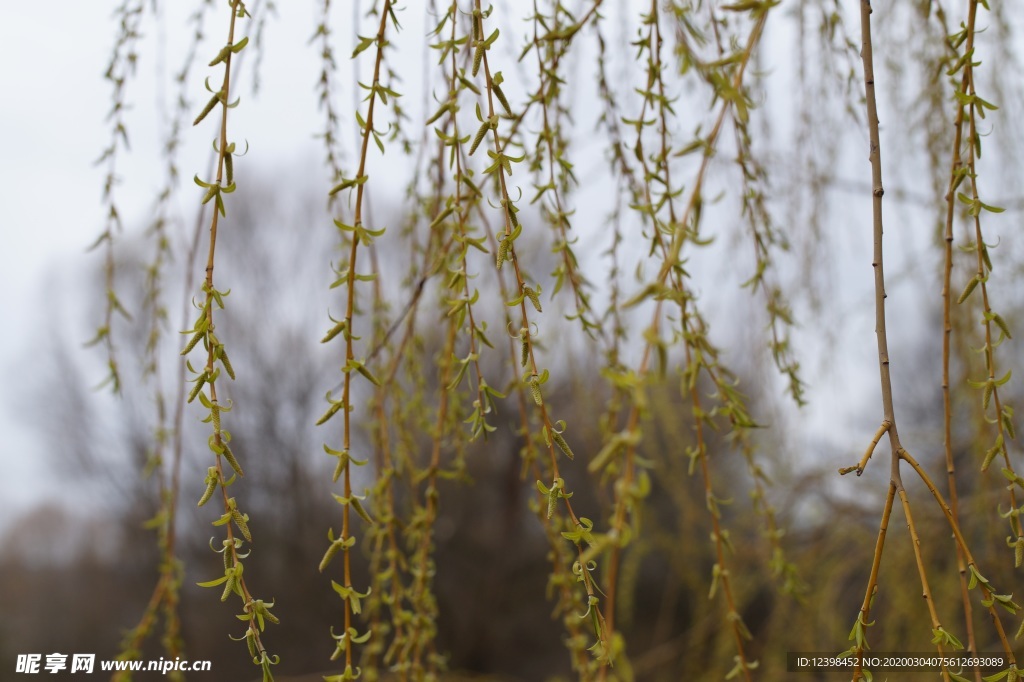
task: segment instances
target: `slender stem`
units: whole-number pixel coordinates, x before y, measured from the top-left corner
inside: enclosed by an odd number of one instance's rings
[[[952,329],[951,306],[951,282],[953,263],[953,231],[956,177],[963,164],[961,153],[965,107],[961,101],[957,106],[954,124],[954,136],[949,187],[946,196],[946,212],[944,228],[944,263],[942,296],[943,302],[942,390],[943,398],[944,450],[952,518],[958,523],[959,515],[955,468],[952,446],[952,412],[950,388],[951,336]],[[977,646],[973,622],[972,607],[969,596],[967,568],[962,548],[957,543],[956,552],[960,587],[967,637],[967,651],[977,656]],[[967,36],[964,49],[967,55],[973,51],[976,3],[971,2],[967,26]],[[960,89],[965,92],[970,78],[969,65],[965,65]],[[975,682],[982,682],[980,667],[974,666]]]
[[[209,243],[204,286],[206,294],[204,305],[206,317],[206,338],[207,356],[205,368],[206,383],[209,393],[214,429],[212,438],[215,452],[215,470],[218,478],[223,506],[226,513],[237,517],[241,515],[228,494],[223,453],[228,447],[220,426],[215,369],[215,362],[218,358],[219,345],[214,339],[214,308],[220,303],[216,302],[214,279],[215,258],[219,224],[221,197],[218,193],[215,199],[209,231]],[[221,117],[218,142],[214,186],[221,189],[224,185],[225,173],[229,152],[227,133],[232,66],[234,51],[228,50],[224,59],[224,75],[220,91],[221,102]],[[257,662],[265,661],[268,655],[261,640],[260,631],[254,616],[254,599],[243,576],[239,574],[234,577],[244,605],[244,612],[250,615],[247,635],[254,644]],[[236,540],[231,522],[225,525],[226,539],[224,551],[228,553],[231,567],[239,566],[239,544]],[[231,13],[227,45],[233,47],[237,19],[240,11],[245,12],[241,0],[234,0],[230,3]]]
[[[870,611],[873,599],[877,591],[878,576],[885,540],[897,489],[895,484],[890,480],[886,501],[884,506],[873,556],[871,570],[863,601],[858,616],[859,625],[854,627],[865,628],[871,624],[870,617]],[[859,641],[856,645],[854,657],[857,662],[854,668],[852,682],[856,682],[863,677],[860,663],[864,647]]]
[[[860,461],[856,466],[840,468],[839,473],[844,475],[852,471],[856,471],[858,476],[862,475],[878,443],[891,425],[888,421],[883,421],[879,428],[876,432]]]
[[[861,0],[861,13],[862,55],[870,145],[869,158],[872,168],[873,254],[876,324],[876,335],[883,408],[883,423],[889,436],[891,452],[890,481],[878,537],[872,562],[872,568],[856,628],[868,627],[871,601],[877,589],[877,580],[888,524],[896,493],[904,491],[899,469],[899,441],[893,404],[886,333],[883,252],[882,198],[884,193],[874,75],[870,20],[871,8],[869,0]],[[853,673],[853,682],[861,678],[860,656],[863,652],[863,644],[858,642],[856,649],[857,664]],[[858,469],[862,470],[874,446],[871,446]]]
[[[960,530],[959,525],[951,509],[932,480],[910,453],[902,449],[899,456],[904,460],[914,469],[925,484],[942,510],[950,526],[954,537],[967,562],[968,570],[972,569],[977,570],[977,564]],[[984,600],[991,601],[987,607],[1006,655],[1011,665],[1016,665],[1016,659],[991,596],[994,592],[982,583],[981,588]]]
[[[543,58],[541,37],[537,31],[542,18],[537,0],[533,1],[534,16],[532,40],[536,56],[540,82],[534,98],[540,100],[543,126],[541,137],[545,142],[548,172],[547,182],[553,195],[553,209],[549,208],[552,225],[561,239],[561,243],[556,243],[566,278],[570,285],[576,304],[576,314],[588,334],[593,328],[603,335],[605,329],[590,319],[591,311],[589,297],[583,288],[589,284],[583,275],[579,272],[575,256],[572,251],[568,232],[571,227],[565,208],[560,185],[567,182],[564,170],[556,178],[556,168],[562,160],[561,155],[565,144],[561,137],[561,129],[557,122],[561,114],[558,104],[562,80],[558,74],[559,63],[569,44],[567,39],[560,40],[560,48],[553,47],[551,42],[547,43],[552,53],[550,64],[546,65]],[[558,10],[556,6],[551,31],[560,29]],[[553,114],[549,111],[553,99],[555,110]],[[552,126],[551,117],[556,117],[556,124]],[[597,1],[591,11],[601,3]]]
[[[872,167],[873,259],[875,290],[876,334],[883,408],[883,423],[856,469],[860,475],[883,431],[888,433],[891,451],[890,484],[872,564],[872,569],[857,627],[867,627],[871,600],[877,585],[877,576],[884,546],[884,538],[895,495],[899,494],[907,519],[924,597],[928,605],[934,630],[940,627],[930,590],[908,499],[900,476],[899,463],[903,449],[900,444],[895,417],[892,395],[889,357],[886,334],[885,303],[885,285],[883,263],[883,230],[882,199],[884,194],[881,155],[873,63],[870,16],[872,11],[869,0],[861,0],[862,55],[870,145],[869,158]],[[863,651],[863,641],[859,640],[856,647],[858,662],[853,675],[854,682],[861,677],[859,658]],[[944,677],[948,680],[948,672],[944,669]]]
[[[693,407],[698,452],[707,505],[711,512],[712,535],[715,547],[717,565],[720,571],[718,578],[721,582],[728,616],[743,678],[747,682],[751,680],[750,668],[746,659],[743,642],[745,630],[741,628],[739,617],[725,560],[725,546],[718,510],[713,498],[711,475],[704,432],[704,420],[697,415],[702,413],[700,394],[696,381],[691,381],[690,386],[690,397]],[[691,345],[687,344],[685,348],[687,365],[693,362]]]
[[[429,565],[432,545],[434,523],[438,512],[437,474],[440,468],[442,444],[448,415],[449,391],[447,386],[451,380],[452,360],[458,327],[453,317],[450,322],[446,342],[444,346],[438,391],[439,395],[439,403],[432,441],[430,461],[427,468],[427,484],[424,493],[425,513],[417,555],[416,581],[410,598],[414,606],[419,610],[427,590],[430,577]],[[412,649],[411,672],[415,675],[422,674],[421,659],[424,648],[421,633],[426,618],[436,614],[418,613],[414,620],[407,647]],[[402,671],[404,680],[407,671]]]
[[[921,550],[919,537],[912,516],[910,504],[905,490],[901,489],[898,493],[906,518],[922,590],[922,596],[926,603],[930,615],[933,632],[937,632],[941,627],[927,578],[926,570]],[[943,662],[942,667],[943,679],[949,682],[949,673],[947,667]],[[937,643],[937,651],[941,659],[943,652],[943,646],[940,639]]]
[[[981,210],[974,210],[973,220],[976,262],[976,277],[982,298],[983,323],[985,340],[984,351],[987,380],[986,390],[990,390],[995,413],[994,421],[998,436],[998,451],[1001,455],[1006,468],[1014,473],[1014,467],[1009,455],[1007,443],[1008,435],[1005,428],[1003,406],[996,378],[995,345],[999,342],[993,340],[993,321],[995,316],[991,308],[987,283],[988,272],[985,261],[986,247],[981,226]],[[962,93],[970,98],[967,117],[968,129],[967,177],[969,181],[971,199],[976,205],[980,204],[975,157],[981,151],[975,146],[980,137],[975,125],[978,115],[985,115],[976,103],[973,55],[974,21],[977,9],[977,0],[971,0],[967,29],[969,42],[965,48],[969,56],[964,66],[964,82],[968,89]],[[1017,539],[1024,536],[1024,529],[1018,516],[1010,515],[1010,527]],[[1011,509],[1017,509],[1016,485],[1007,487]],[[985,461],[983,469],[987,468],[989,460]],[[965,105],[960,104],[961,111]]]
[[[872,10],[869,0],[861,0],[862,60],[863,64],[870,145],[869,159],[872,167],[873,259],[875,290],[876,335],[883,408],[883,420],[889,423],[888,433],[891,451],[891,464],[890,479],[898,489],[902,489],[898,453],[901,448],[894,411],[891,383],[889,354],[887,344],[885,310],[885,285],[883,265],[883,236],[882,199],[884,192],[882,180],[882,167],[873,64],[870,17]]]
[[[344,415],[343,452],[349,453],[351,445],[351,387],[354,356],[353,341],[353,321],[355,310],[355,291],[357,258],[360,239],[358,233],[353,233],[351,240],[347,270],[346,326],[344,334],[346,342],[344,381],[342,402]],[[369,141],[373,133],[374,113],[385,42],[384,38],[391,0],[385,0],[376,37],[377,46],[373,77],[365,120],[358,170],[355,178],[362,178],[365,173]],[[362,227],[362,219],[364,207],[365,181],[357,185],[354,215],[354,225],[357,230]],[[351,550],[346,546],[343,550],[343,586],[352,589],[351,566]],[[347,499],[352,497],[351,476],[351,463],[346,461],[343,471],[343,496]],[[346,542],[350,536],[350,504],[342,507],[342,523],[341,540]],[[344,615],[345,637],[351,632],[353,616],[350,600],[344,599]],[[352,667],[353,643],[349,640],[345,648],[345,664],[347,669]]]
[[[521,328],[529,329],[530,322],[525,293],[526,282],[521,269],[514,243],[509,240],[509,259],[514,268],[517,295],[521,298],[520,305]],[[496,170],[501,196],[507,207],[505,211],[505,236],[509,238],[513,229],[511,221],[511,200],[504,173],[500,168]],[[486,50],[482,58],[482,66],[487,85],[488,118],[495,115],[493,83]],[[541,401],[537,408],[542,424],[551,434],[555,431],[545,403]],[[528,338],[528,364],[533,377],[540,374],[534,351],[534,343]],[[554,478],[560,477],[553,439],[549,439],[548,448]],[[492,133],[494,147],[496,154],[502,154],[503,147],[499,133],[494,129]],[[572,523],[577,527],[581,525],[566,496],[564,502]],[[476,0],[476,9],[482,13],[481,0]],[[479,31],[483,35],[483,20],[481,16]]]

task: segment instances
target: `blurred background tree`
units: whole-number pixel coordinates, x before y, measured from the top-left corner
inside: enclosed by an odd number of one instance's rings
[[[250,94],[226,79],[257,81],[274,3],[196,3],[179,79],[183,99],[167,114],[164,185],[142,229],[121,229],[115,162],[126,154],[127,96],[156,3],[122,2],[109,78],[113,93],[102,269],[88,276],[99,351],[86,357],[57,330],[81,314],[77,298],[41,332],[47,357],[26,412],[50,440],[48,465],[67,502],[38,508],[9,526],[0,556],[0,600],[7,606],[0,639],[4,660],[40,647],[112,657],[212,659],[217,679],[251,679],[254,659],[282,680],[309,674],[370,679],[644,680],[785,678],[787,651],[844,651],[869,579],[888,473],[877,461],[856,481],[837,478],[836,469],[856,463],[878,425],[869,247],[868,176],[858,17],[836,3],[527,3],[514,7],[436,1],[400,10],[387,1],[354,3],[351,21],[331,2],[318,3],[313,40],[323,60],[317,77],[325,171],[255,168],[229,130]],[[1017,363],[1009,337],[1023,302],[1009,283],[1022,262],[1006,218],[1019,214],[1020,89],[987,64],[1019,64],[1019,16],[1000,5],[980,12],[992,29],[982,40],[974,1],[951,6],[927,1],[875,9],[875,47],[886,154],[890,343],[902,438],[941,486],[946,420],[961,526],[979,570],[1004,593],[1016,592],[1017,520],[1004,491],[1019,452],[1012,430],[1017,382],[985,388]],[[983,653],[1003,650],[975,592],[963,598],[949,525],[923,485],[907,479],[917,532],[944,628]],[[874,650],[927,652],[935,647],[906,525],[890,524],[869,637]],[[948,200],[951,150],[993,207],[982,238],[971,201]],[[985,295],[965,296],[942,317],[946,210],[955,219],[952,298],[977,279]],[[217,137],[210,165],[177,156],[186,136]],[[95,361],[105,363],[116,396],[93,392]],[[177,186],[179,164],[196,175],[200,197]],[[281,624],[258,626],[255,589]],[[943,418],[942,363],[951,366],[950,416]],[[194,100],[206,52],[214,59],[203,100]],[[246,584],[216,600],[244,559]],[[966,72],[977,33],[985,61]],[[354,70],[347,77],[334,56],[351,50]],[[245,475],[232,482],[226,442]],[[229,13],[240,31],[221,50]],[[993,413],[1002,424],[993,466]],[[985,109],[976,92],[990,93],[1000,109]],[[186,125],[202,110],[210,115],[191,133]],[[197,509],[205,481],[214,501]],[[188,373],[179,355],[191,337]],[[940,348],[948,321],[952,349]]]

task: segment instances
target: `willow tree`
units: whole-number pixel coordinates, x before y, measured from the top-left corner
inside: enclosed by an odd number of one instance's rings
[[[871,4],[805,0],[787,9],[778,1],[609,3],[545,0],[493,6],[477,0],[436,1],[400,8],[391,0],[356,5],[350,21],[324,0],[310,42],[321,56],[321,73],[307,75],[319,101],[324,164],[308,173],[323,176],[333,220],[317,228],[336,232],[341,251],[308,255],[332,263],[334,304],[318,335],[335,351],[341,374],[309,390],[329,389],[319,423],[333,474],[321,481],[339,503],[334,518],[317,519],[326,537],[320,566],[338,600],[331,679],[439,679],[446,662],[439,645],[434,550],[445,481],[464,478],[468,459],[488,456],[488,439],[505,429],[521,440],[521,484],[549,545],[549,599],[564,626],[567,655],[579,680],[632,680],[629,617],[639,558],[649,550],[651,480],[671,490],[671,475],[695,477],[703,517],[695,537],[676,537],[676,544],[706,543],[707,616],[720,625],[726,653],[708,676],[753,680],[779,653],[760,646],[744,619],[751,600],[743,575],[768,573],[782,593],[799,597],[806,588],[787,552],[767,473],[775,462],[764,445],[793,437],[801,421],[774,436],[738,379],[745,354],[766,358],[777,371],[758,392],[801,408],[808,399],[798,337],[819,327],[830,296],[816,251],[838,247],[824,227],[841,209],[874,239],[872,259],[881,420],[860,461],[839,471],[863,475],[880,440],[891,444],[887,479],[841,480],[865,500],[885,500],[873,553],[843,559],[859,563],[868,577],[849,639],[818,644],[863,656],[879,603],[904,612],[937,652],[1001,650],[1005,660],[995,679],[1019,679],[1008,624],[1018,609],[1011,592],[978,558],[1001,557],[961,525],[955,443],[981,454],[970,470],[1002,469],[981,479],[1008,504],[969,513],[1003,515],[1016,567],[1024,555],[1009,364],[999,345],[1012,336],[992,271],[994,242],[984,231],[1003,209],[988,199],[980,152],[1003,133],[983,73],[983,53],[1014,60],[1010,11],[996,7],[990,43],[978,23],[990,10],[984,0],[949,6],[933,1],[889,9],[873,42]],[[190,306],[176,390],[157,382],[155,461],[161,474],[160,575],[148,608],[125,641],[123,657],[132,659],[162,616],[167,656],[181,655],[176,606],[182,588],[174,541],[179,500],[199,500],[217,531],[206,587],[235,602],[249,657],[272,680],[276,617],[260,575],[242,571],[254,540],[240,499],[247,453],[232,451],[227,385],[248,370],[230,364],[232,340],[216,332],[231,286],[216,273],[233,254],[218,247],[218,232],[232,229],[232,193],[247,176],[242,154],[261,140],[236,140],[232,128],[244,58],[259,47],[272,2],[198,2],[164,154],[167,182],[152,213],[154,256],[146,271],[147,371],[156,378],[168,327],[163,279],[170,265],[187,268]],[[924,308],[941,310],[941,390],[945,464],[899,439],[893,390],[911,374],[890,360],[886,314],[883,159],[878,110],[890,73],[896,104],[908,86],[918,95],[897,153],[930,161],[923,206],[942,227],[932,242],[942,263]],[[119,232],[116,163],[127,149],[128,96],[152,2],[124,0],[108,76],[113,90],[104,198],[110,218],[99,240],[107,262],[106,314],[95,339],[107,348],[110,386],[121,391],[117,314],[128,315],[113,285]],[[210,166],[192,168],[200,211],[192,243],[177,245],[165,228],[178,187],[178,148],[187,135],[214,139]],[[712,290],[731,278],[757,302],[755,339],[714,329]],[[209,432],[209,463],[202,481],[180,476],[184,404],[200,405]],[[889,585],[879,578],[895,499],[905,515],[916,573]],[[602,407],[583,420],[554,385],[582,371],[601,384]],[[843,167],[825,158],[848,141],[869,146],[852,195],[837,199]],[[406,173],[402,224],[377,223],[370,198],[395,196],[393,177]],[[652,423],[685,423],[669,444],[649,442]],[[971,405],[955,401],[954,371],[981,394]],[[929,584],[940,579],[961,584],[959,597],[938,600]],[[759,527],[765,552],[738,554],[733,537],[755,538]],[[940,666],[944,679],[981,679],[981,669]],[[402,28],[410,13],[424,13],[427,40]],[[919,534],[915,514],[944,520],[945,531]],[[716,242],[729,244],[727,278],[715,274]],[[749,515],[729,512],[734,493],[750,491]],[[920,477],[928,495],[913,500],[903,476]],[[787,66],[787,85],[773,84],[772,54]],[[339,45],[351,45],[352,73],[338,68]],[[948,554],[959,570],[936,576],[935,561]],[[807,290],[792,286],[794,265],[806,269]],[[573,365],[571,347],[603,361]],[[796,329],[794,297],[812,318]],[[406,89],[421,83],[422,104],[411,103]],[[895,597],[919,589],[924,606]],[[606,163],[580,165],[596,147]],[[370,566],[368,582],[355,579],[358,562]],[[997,95],[1019,96],[994,79]],[[974,261],[955,256],[956,239]],[[872,674],[857,663],[853,680]],[[205,101],[190,100],[205,82]],[[842,534],[840,516],[826,526]],[[977,610],[992,616],[979,628]]]

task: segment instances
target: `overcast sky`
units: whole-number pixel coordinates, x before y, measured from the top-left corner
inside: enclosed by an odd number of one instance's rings
[[[33,381],[32,368],[46,361],[38,335],[45,327],[41,322],[56,297],[63,306],[74,303],[79,280],[102,256],[84,251],[102,230],[104,215],[101,197],[104,169],[93,164],[111,137],[106,119],[112,89],[103,78],[116,31],[111,2],[6,3],[0,33],[0,189],[0,286],[6,294],[0,309],[7,331],[0,336],[0,364],[5,380],[0,387],[0,440],[0,519],[57,492],[41,480],[43,440],[26,423],[20,389]],[[279,12],[266,26],[260,95],[254,99],[247,85],[239,93],[243,105],[231,112],[233,136],[250,142],[250,153],[237,163],[317,186],[326,187],[321,148],[312,135],[323,127],[314,87],[319,69],[318,51],[307,44],[317,22],[313,3],[278,2]],[[127,118],[133,153],[119,158],[119,173],[125,181],[115,196],[127,226],[134,226],[145,215],[163,179],[159,151],[164,130],[156,102],[172,102],[176,96],[168,74],[179,68],[187,31],[184,11],[196,3],[162,2],[160,24],[146,20],[138,77],[129,84],[128,99],[133,108]],[[818,403],[808,411],[808,439],[814,441],[813,424],[833,424],[834,409],[853,385],[877,387],[870,309],[862,307],[844,323],[855,324],[863,343],[853,343],[841,360],[852,365],[845,381],[826,381],[821,371],[843,371],[808,358],[804,369]],[[870,234],[848,229],[853,222],[869,220],[869,198],[837,195],[838,216],[831,226],[843,235],[838,242],[855,264],[849,272],[870,273]],[[177,201],[183,209],[199,198],[189,179],[206,166],[213,128],[189,130],[178,162],[184,183]],[[395,58],[407,66],[406,73],[419,74],[424,37],[421,4],[411,1],[402,18],[411,48]],[[777,72],[779,87],[785,90],[788,37],[781,18],[775,20],[761,68]],[[335,3],[344,9],[335,13],[339,74],[349,75],[348,3]],[[212,44],[221,43],[222,26],[218,21],[208,27],[208,42],[193,73],[190,98],[203,100],[202,79]],[[871,300],[868,274],[849,286],[841,280],[834,292],[841,306]],[[62,330],[77,346],[88,339],[94,329],[73,316]],[[921,309],[913,303],[901,311],[895,282],[889,290],[891,304],[900,320],[912,319]],[[575,151],[580,170],[602,162],[599,149]],[[893,229],[893,253],[912,247],[913,239]],[[411,111],[418,109],[417,81],[407,78]],[[850,175],[867,179],[870,169],[860,156]],[[824,338],[810,323],[800,333]],[[290,171],[307,162],[309,175]],[[788,123],[782,117],[773,125],[784,132]],[[907,330],[893,329],[890,344]],[[860,424],[846,424],[841,428],[860,429]],[[587,199],[576,199],[585,211]]]
[[[106,168],[94,165],[111,136],[105,119],[111,103],[111,86],[102,78],[109,60],[117,26],[113,17],[114,2],[5,3],[0,33],[0,165],[0,288],[7,293],[0,308],[7,332],[0,336],[0,361],[5,379],[0,394],[0,454],[5,472],[0,478],[0,519],[55,491],[39,480],[42,439],[27,425],[16,382],[32,382],[31,365],[47,361],[39,356],[41,320],[50,305],[46,296],[58,296],[62,313],[79,288],[76,281],[101,259],[101,253],[85,251],[103,229],[105,211],[100,199]],[[254,99],[244,90],[245,106],[234,111],[232,127],[240,139],[258,140],[246,161],[268,169],[317,153],[311,134],[319,123],[313,86],[318,55],[305,45],[315,26],[310,3],[303,3],[302,12],[282,13],[268,24],[263,79],[264,96]],[[118,170],[123,182],[114,195],[127,227],[139,225],[163,180],[159,151],[164,128],[155,104],[176,98],[168,73],[179,68],[188,31],[183,11],[195,3],[161,2],[162,33],[146,20],[137,78],[128,85],[128,126],[133,153],[119,157]],[[188,130],[179,162],[184,183],[205,167],[212,132]],[[61,328],[78,347],[93,331],[82,323],[80,311]],[[202,73],[208,57],[196,66],[190,97],[196,102],[203,96]],[[222,31],[220,25],[210,26],[206,34],[217,42]],[[182,202],[194,199],[189,186],[183,185]],[[311,182],[327,183],[323,173],[311,174]],[[162,94],[154,86],[160,80],[166,84]],[[199,58],[211,50],[209,42]]]
[[[101,175],[90,167],[100,151],[104,101],[100,79],[109,43],[110,27],[105,16],[97,16],[94,3],[62,3],[58,6],[35,3],[6,3],[0,29],[0,90],[4,93],[0,113],[0,224],[4,244],[0,251],[0,287],[5,293],[0,309],[7,331],[0,336],[0,354],[4,379],[0,410],[0,453],[5,473],[0,479],[0,499],[21,508],[39,493],[36,486],[26,485],[32,476],[42,473],[37,465],[41,444],[24,425],[14,379],[26,380],[25,362],[46,362],[30,355],[44,302],[40,292],[50,274],[62,265],[75,267],[98,224],[102,212],[97,198]]]
[[[0,388],[0,456],[5,470],[0,479],[0,522],[43,499],[57,497],[57,488],[46,482],[41,457],[44,441],[24,416],[28,399],[16,389],[20,382],[32,382],[31,364],[46,361],[39,351],[44,316],[68,315],[59,332],[73,348],[88,340],[102,320],[84,318],[81,280],[102,261],[102,252],[85,252],[102,231],[106,212],[101,200],[106,167],[94,164],[110,140],[111,85],[103,79],[118,29],[113,3],[62,3],[58,9],[44,3],[7,3],[0,29],[0,92],[6,93],[0,109],[0,224],[4,241],[0,254],[0,286],[8,293],[0,309],[9,332],[0,336],[0,365],[7,379]],[[231,112],[232,136],[249,145],[249,152],[236,163],[240,174],[254,171],[292,188],[301,182],[324,194],[329,185],[320,142],[313,136],[324,128],[315,87],[320,71],[319,47],[308,43],[319,21],[319,3],[277,3],[279,11],[268,19],[261,47],[260,93],[253,96],[251,75],[257,50],[247,49],[244,82],[232,88],[243,104]],[[187,16],[197,2],[160,2],[158,22],[147,9],[136,77],[127,84],[129,152],[119,154],[115,201],[127,229],[139,231],[165,178],[161,151],[170,109],[177,96],[171,75],[180,68],[192,32]],[[414,1],[402,15],[403,41],[389,59],[411,81],[404,84],[405,106],[415,119],[422,100],[420,76],[425,36],[423,4]],[[190,217],[200,192],[189,179],[207,167],[214,130],[211,116],[203,125],[186,130],[178,161],[182,183],[175,208]],[[205,44],[193,69],[188,94],[196,111],[208,96],[201,83],[211,71],[204,66],[224,41],[223,12],[207,15]],[[333,18],[339,82],[351,81],[352,3],[334,4]],[[336,103],[342,114],[342,154],[351,153],[354,131],[350,98]],[[253,23],[239,25],[255,40]],[[400,192],[402,180],[394,180],[392,190]]]
[[[105,215],[100,193],[106,168],[93,165],[111,137],[105,118],[110,106],[111,86],[103,79],[117,27],[110,3],[61,3],[59,9],[45,3],[8,3],[0,32],[0,92],[9,93],[0,109],[0,219],[5,243],[0,252],[0,284],[7,293],[2,312],[9,332],[0,336],[0,356],[7,365],[4,373],[18,382],[32,381],[31,366],[46,359],[38,356],[41,320],[56,297],[62,315],[75,299],[80,279],[101,260],[101,254],[84,252],[101,231]],[[311,161],[308,177],[288,178],[325,186],[321,149],[312,135],[323,127],[314,87],[319,68],[317,48],[307,45],[317,21],[313,3],[277,3],[282,10],[269,21],[265,35],[260,95],[254,99],[247,85],[233,94],[242,96],[242,105],[231,113],[233,136],[250,142],[250,153],[238,162],[240,167],[279,169]],[[156,104],[175,101],[169,73],[178,70],[188,35],[185,11],[196,3],[162,3],[160,23],[146,20],[137,77],[128,83],[130,154],[119,156],[118,170],[123,182],[114,195],[127,227],[137,226],[146,213],[163,179],[159,152],[165,121]],[[18,392],[8,381],[0,413],[0,449],[6,473],[0,479],[0,504],[20,510],[57,492],[44,481],[40,455],[44,442],[26,421]],[[182,209],[199,196],[187,179],[206,166],[213,129],[188,129],[179,162],[184,185],[177,200]],[[394,57],[407,73],[419,74],[424,36],[421,4],[413,2],[402,18],[410,52]],[[350,75],[349,3],[340,3],[334,14],[340,76]],[[190,96],[195,103],[205,99],[201,78],[209,71],[201,58],[214,51],[224,27],[215,22],[207,27],[208,41],[193,72]],[[62,331],[77,345],[90,337],[94,327],[83,321],[78,302]],[[599,147],[575,152],[577,166],[584,170],[602,162]],[[414,112],[419,105],[418,83],[406,75],[406,107]],[[350,138],[342,141],[351,150]]]

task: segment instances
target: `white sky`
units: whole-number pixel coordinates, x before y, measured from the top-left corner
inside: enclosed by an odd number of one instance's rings
[[[115,33],[111,2],[6,3],[0,29],[0,212],[0,290],[8,292],[0,308],[7,332],[0,336],[0,412],[0,526],[7,515],[57,492],[42,479],[41,439],[26,426],[19,410],[19,386],[32,381],[31,366],[47,361],[37,354],[40,316],[47,315],[46,282],[57,278],[73,297],[76,278],[101,257],[83,252],[101,231],[105,212],[100,200],[105,169],[92,165],[110,139],[105,119],[111,90],[103,77]],[[314,87],[320,64],[317,49],[306,44],[317,22],[312,3],[278,2],[279,14],[267,23],[261,94],[255,100],[247,87],[239,92],[243,104],[231,112],[233,135],[250,142],[250,153],[237,163],[265,169],[293,167],[304,159],[312,163],[307,182],[325,186],[321,149],[311,135],[323,127]],[[162,130],[155,109],[157,94],[152,84],[179,66],[182,37],[186,35],[183,11],[195,4],[163,1],[166,41],[159,41],[152,22],[147,20],[138,77],[129,84],[128,100],[135,106],[127,119],[134,153],[122,158],[119,172],[126,180],[116,195],[127,227],[145,213],[162,180],[159,152]],[[850,386],[877,388],[870,308],[848,317],[848,331],[860,340],[843,356],[850,367],[826,368],[812,360],[804,365],[806,378],[820,391],[810,396],[819,403],[809,411],[809,423],[831,424],[835,407],[848,397]],[[836,292],[841,300],[861,306],[870,288],[870,235],[851,233],[844,245],[860,265],[843,264],[867,287],[846,286],[840,274]],[[189,130],[179,162],[183,183],[179,202],[197,198],[189,178],[205,167],[212,133],[210,129]],[[344,9],[335,12],[339,75],[349,75],[348,3],[335,3]],[[194,71],[190,95],[196,102],[204,100],[201,79],[213,45],[222,42],[220,21],[207,26],[208,43]],[[415,46],[424,34],[419,2],[410,2],[402,21]],[[858,211],[869,217],[867,201],[858,198],[836,218],[835,230],[848,230]],[[906,320],[919,307],[898,301],[896,284],[890,287],[891,316]],[[77,345],[92,334],[74,321],[65,331]],[[851,176],[867,178],[869,169],[866,163],[851,166]],[[898,358],[902,329],[896,328],[889,339]],[[160,44],[166,44],[166,66],[161,74],[157,58]],[[827,436],[822,427],[808,428],[808,441]],[[847,378],[841,381],[825,380],[829,370]],[[894,251],[899,252],[901,236],[893,229]],[[164,98],[171,102],[176,95],[169,85]],[[859,434],[860,423],[842,427]],[[798,331],[815,336],[812,324]],[[418,66],[405,73],[419,74]]]
[[[61,283],[48,293],[73,297],[77,279],[102,258],[101,252],[85,253],[102,229],[105,213],[100,199],[106,168],[93,164],[109,142],[109,127],[104,121],[110,106],[110,85],[103,79],[115,35],[114,2],[6,3],[0,33],[0,175],[0,290],[8,292],[0,308],[8,332],[0,336],[0,371],[6,379],[0,386],[0,457],[4,471],[0,479],[0,518],[56,491],[45,484],[39,457],[43,443],[24,421],[21,399],[11,378],[32,382],[27,365],[47,361],[32,354],[47,311],[46,282],[56,279]],[[315,152],[316,145],[310,134],[320,124],[313,89],[317,54],[305,45],[315,26],[310,6],[299,14],[283,12],[266,26],[267,53],[262,86],[266,94],[254,100],[248,90],[241,92],[245,105],[233,111],[233,128],[240,137],[256,141],[244,162],[270,168]],[[115,196],[127,229],[138,224],[160,187],[163,169],[159,154],[162,131],[156,109],[157,39],[152,21],[146,21],[137,78],[128,85],[128,126],[133,153],[119,157],[121,184]],[[184,201],[192,200],[191,176],[205,168],[212,131],[189,129],[179,161]],[[167,30],[164,81],[171,83],[165,72],[179,69],[184,36],[189,36],[182,11],[195,3],[162,2]],[[221,23],[207,28],[208,41],[192,74],[204,74],[211,42],[223,42]],[[88,339],[93,331],[74,320],[63,328],[75,347]],[[189,97],[202,101],[202,76],[194,82]],[[177,95],[169,85],[164,98],[172,103]],[[316,182],[327,182],[322,174],[312,174]]]
[[[0,371],[4,377],[0,408],[0,455],[5,473],[0,479],[0,496],[8,510],[11,503],[21,507],[38,494],[38,486],[25,485],[29,476],[42,473],[36,465],[40,444],[26,429],[15,407],[19,399],[11,380],[28,357],[44,302],[39,294],[48,273],[63,264],[72,266],[96,231],[101,209],[97,201],[100,176],[90,166],[101,148],[97,131],[104,115],[99,78],[109,39],[109,30],[91,3],[61,3],[61,8],[35,3],[6,3],[0,36],[0,92],[4,93],[0,111],[0,260],[0,288],[7,293],[0,308],[8,332],[0,336]]]

